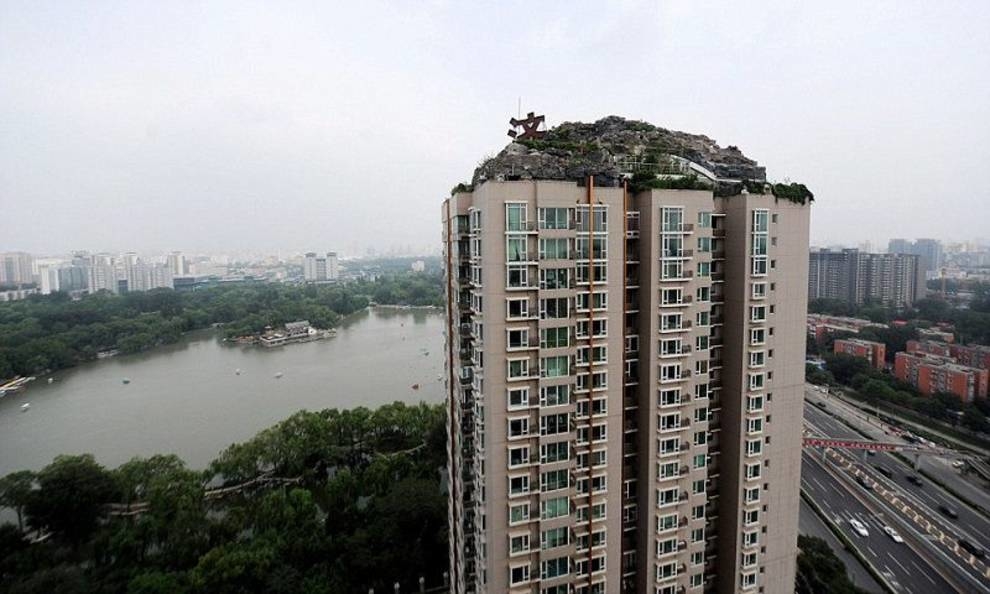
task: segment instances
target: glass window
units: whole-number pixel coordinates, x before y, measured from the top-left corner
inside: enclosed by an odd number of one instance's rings
[[[506,211],[506,231],[526,231],[527,213],[527,205],[518,203],[508,203],[505,205]]]
[[[698,214],[698,218],[697,220],[699,228],[711,228],[712,213],[708,211],[699,211]]]
[[[569,208],[564,208],[553,207],[551,208],[538,208],[538,217],[541,229],[567,229],[569,225]]]
[[[569,501],[568,496],[562,496],[545,500],[541,502],[541,519],[549,519],[566,516],[570,514]]]

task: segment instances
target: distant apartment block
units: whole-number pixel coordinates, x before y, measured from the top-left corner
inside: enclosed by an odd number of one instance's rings
[[[946,343],[951,343],[955,342],[955,336],[951,331],[934,328],[918,328],[918,336],[923,340],[939,341]]]
[[[303,265],[304,271],[304,280],[307,282],[317,282],[336,281],[339,277],[339,267],[338,258],[336,252],[329,252],[324,255],[321,255],[314,252],[305,253]]]
[[[982,345],[970,345],[966,346],[957,344],[922,340],[923,341],[910,340],[907,344],[907,353],[924,353],[952,359],[958,364],[979,369],[990,369],[990,347]]]
[[[941,242],[937,240],[920,238],[912,242],[904,239],[891,239],[888,244],[888,254],[911,254],[919,257],[919,265],[923,274],[928,278],[938,278],[940,269],[944,262],[943,248]]]
[[[0,253],[0,285],[14,286],[26,284],[31,284],[35,282],[33,269],[34,263],[34,259],[31,254],[23,252],[10,252],[6,253]]]
[[[808,314],[807,319],[807,328],[809,336],[813,337],[816,341],[820,341],[828,334],[839,332],[844,332],[858,334],[863,328],[884,328],[886,325],[863,319],[839,316],[833,316],[822,314]]]
[[[886,345],[883,343],[859,339],[837,339],[834,341],[833,352],[837,354],[844,354],[856,357],[867,359],[874,368],[882,371],[885,367]]]
[[[924,275],[917,255],[863,253],[856,249],[846,249],[839,251],[822,249],[810,251],[808,289],[809,299],[825,298],[836,299],[859,305],[874,303],[897,307],[908,306],[925,295]]]
[[[961,401],[968,403],[978,399],[987,399],[988,387],[988,375],[990,371],[957,364],[949,358],[922,352],[911,353],[907,352],[898,352],[895,356],[895,376],[917,388],[921,393],[929,396],[938,393],[950,393],[959,397]]]

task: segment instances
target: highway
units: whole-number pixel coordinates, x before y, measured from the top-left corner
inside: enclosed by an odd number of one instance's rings
[[[930,568],[927,561],[906,544],[896,543],[882,531],[882,520],[874,510],[867,507],[869,500],[864,501],[864,497],[831,474],[820,462],[820,456],[812,452],[805,452],[803,457],[802,476],[802,487],[820,507],[828,518],[837,525],[866,559],[882,574],[884,578],[897,592],[931,594],[954,593],[959,590]],[[854,533],[849,523],[854,518],[860,520],[869,529],[869,536],[865,538]]]
[[[903,591],[939,576],[950,591],[990,591],[990,568],[958,547],[957,540],[964,537],[990,551],[990,521],[923,477],[921,487],[912,485],[905,478],[915,472],[899,460],[885,453],[868,456],[863,452],[832,450],[805,451],[802,483],[810,495],[827,512],[846,522],[843,526],[848,530],[848,520],[855,514],[866,514],[875,530],[871,530],[869,546],[858,547],[877,568],[890,574]],[[863,436],[832,416],[836,412],[829,408],[827,413],[813,405],[817,395],[810,395],[804,418],[811,435],[862,440]],[[890,522],[907,541],[908,546],[895,544],[881,530],[883,522]],[[953,508],[960,515],[955,521],[937,511],[942,505]],[[854,481],[860,476],[874,487],[868,491]],[[876,466],[882,466],[893,473],[891,478],[881,475]],[[875,547],[878,538],[884,541],[884,546]]]

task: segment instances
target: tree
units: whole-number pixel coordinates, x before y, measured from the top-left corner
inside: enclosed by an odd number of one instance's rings
[[[798,541],[799,553],[797,561],[797,569],[795,589],[796,594],[866,594],[864,590],[856,587],[847,576],[845,567],[841,560],[837,558],[824,539],[799,534]]]
[[[23,512],[30,499],[35,479],[35,473],[28,470],[13,472],[0,479],[0,507],[7,507],[13,509],[17,516],[19,531],[24,532]]]
[[[28,523],[36,528],[49,530],[69,540],[74,546],[78,546],[94,532],[103,504],[114,501],[117,490],[113,479],[109,472],[96,462],[91,454],[74,456],[59,456],[37,475],[38,489],[34,490],[26,508]]]
[[[845,384],[849,384],[854,376],[861,374],[871,374],[872,368],[868,360],[841,353],[825,355],[826,368],[834,377],[839,382]]]

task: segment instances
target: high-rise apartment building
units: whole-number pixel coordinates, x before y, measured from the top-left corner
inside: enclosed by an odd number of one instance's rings
[[[451,567],[453,593],[520,592],[547,594],[719,592],[794,592],[802,421],[809,206],[772,195],[760,168],[733,149],[731,164],[681,148],[696,161],[676,155],[610,155],[601,165],[582,163],[583,176],[566,173],[569,162],[547,167],[548,157],[524,143],[515,143],[476,172],[473,186],[460,186],[443,206],[448,328],[447,338]],[[567,124],[570,144],[578,134],[645,124],[610,118],[591,124]],[[639,172],[631,189],[622,170]],[[539,146],[553,143],[553,131]],[[527,170],[526,180],[510,173]],[[683,134],[675,142],[698,138]]]
[[[0,285],[15,285],[30,284],[34,282],[34,276],[33,269],[34,259],[31,254],[24,252],[11,252],[0,254]]]
[[[303,265],[304,273],[304,280],[308,282],[317,282],[334,281],[339,278],[339,266],[337,254],[334,252],[329,252],[324,255],[320,255],[314,252],[305,253]]]
[[[167,255],[166,262],[172,277],[181,276],[186,276],[189,272],[189,267],[184,256],[181,252],[175,251]]]
[[[844,249],[840,251],[822,249],[809,252],[808,294],[810,299],[823,298],[837,299],[859,305],[870,303],[898,306],[908,306],[925,295],[926,290],[924,274],[917,255],[889,253],[885,254],[868,254],[855,249]]]
[[[939,240],[923,238],[912,241],[897,238],[888,241],[888,254],[911,254],[919,257],[919,264],[923,278],[937,278],[940,274],[942,265],[944,261],[942,244]]]

